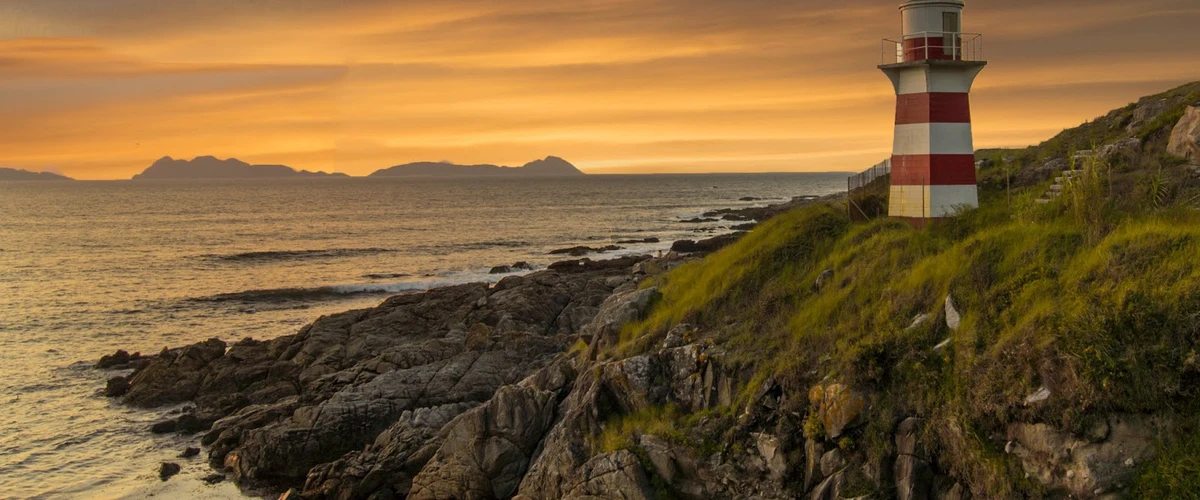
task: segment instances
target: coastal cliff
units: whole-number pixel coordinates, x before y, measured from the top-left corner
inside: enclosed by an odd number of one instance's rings
[[[920,228],[892,220],[851,221],[843,202],[797,203],[704,257],[631,257],[610,261],[571,260],[532,274],[393,297],[375,308],[322,317],[296,334],[267,341],[206,342],[145,357],[111,356],[101,365],[135,369],[110,381],[108,393],[143,408],[191,401],[193,410],[155,427],[161,432],[199,432],[213,466],[245,485],[271,485],[304,499],[812,498],[825,499],[1189,498],[1199,486],[1200,428],[1200,167],[1167,152],[1191,106],[1200,104],[1200,84],[1138,102],[1031,149],[980,152],[981,208]]]

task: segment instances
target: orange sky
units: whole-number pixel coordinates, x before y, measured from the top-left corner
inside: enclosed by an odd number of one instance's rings
[[[882,39],[898,34],[898,0],[500,0],[0,0],[0,166],[59,171],[80,179],[129,178],[163,155],[186,158],[208,155],[360,175],[400,163],[425,160],[518,165],[550,154],[564,157],[589,173],[861,170],[890,154],[894,103],[889,82],[878,70]],[[983,33],[989,66],[978,80],[972,99],[977,147],[1028,145],[1134,99],[1200,78],[1200,3],[1187,0],[968,0],[964,30]]]

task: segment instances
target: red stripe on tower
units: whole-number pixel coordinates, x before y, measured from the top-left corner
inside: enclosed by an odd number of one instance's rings
[[[961,207],[978,207],[969,93],[973,80],[986,63],[974,59],[978,52],[969,44],[978,40],[978,36],[961,33],[962,0],[908,0],[900,6],[905,36],[894,42],[896,50],[895,59],[880,66],[893,83],[897,96],[889,210],[889,215],[910,220],[920,220],[954,215]]]
[[[897,104],[896,124],[933,123],[970,123],[969,93],[924,92],[920,93],[898,95]]]

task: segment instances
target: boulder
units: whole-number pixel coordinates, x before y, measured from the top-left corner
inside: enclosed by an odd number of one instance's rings
[[[953,298],[949,295],[946,296],[945,303],[946,326],[952,331],[957,331],[961,323],[961,316],[955,305]]]
[[[104,396],[111,398],[120,397],[126,394],[129,390],[130,386],[128,377],[117,376],[108,379],[104,392]]]
[[[201,451],[198,447],[186,447],[179,455],[180,458],[190,458],[195,457],[199,455]]]
[[[181,466],[175,463],[163,462],[160,466],[158,475],[161,481],[165,481],[180,472]]]
[[[111,369],[118,366],[127,364],[130,362],[131,356],[126,350],[117,350],[113,355],[105,355],[95,364],[95,368],[100,369]]]
[[[864,412],[867,406],[867,401],[865,396],[849,387],[842,384],[815,385],[809,392],[809,400],[811,404],[811,411],[815,412],[822,424],[827,438],[832,440],[841,436],[845,429],[852,428],[864,423]]]
[[[1018,458],[1022,467],[1030,478],[1052,493],[1080,498],[1092,498],[1098,492],[1116,492],[1136,474],[1135,465],[1152,459],[1156,452],[1156,446],[1165,431],[1171,427],[1170,423],[1156,418],[1124,415],[1110,417],[1107,422],[1108,430],[1107,437],[1098,442],[1092,442],[1095,438],[1078,438],[1043,424],[1013,423],[1008,426],[1007,436],[1010,441],[1005,450]]]
[[[1182,117],[1172,130],[1168,145],[1168,152],[1179,157],[1192,160],[1200,160],[1200,106],[1189,106]]]
[[[1126,130],[1131,133],[1136,132],[1140,127],[1156,118],[1167,110],[1171,104],[1167,99],[1147,97],[1139,100],[1134,109],[1131,120]]]
[[[787,457],[783,450],[780,440],[775,436],[764,433],[757,433],[753,435],[755,440],[756,448],[765,461],[767,468],[770,472],[773,480],[780,481],[784,479],[788,468]]]
[[[149,365],[135,373],[129,382],[131,387],[124,397],[124,403],[134,406],[147,408],[186,402],[196,395],[204,378],[203,370],[212,362],[224,356],[227,344],[219,339],[211,339],[201,343],[174,350],[165,349]]]

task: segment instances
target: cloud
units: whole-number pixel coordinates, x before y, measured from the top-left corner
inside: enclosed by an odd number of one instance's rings
[[[551,3],[540,0],[244,0],[212,1],[114,0],[8,0],[0,8],[0,38],[38,31],[38,37],[0,40],[0,106],[18,119],[0,123],[0,144],[8,161],[32,167],[55,164],[79,178],[128,177],[159,156],[215,155],[361,174],[402,162],[427,159],[516,164],[554,153],[593,171],[855,170],[874,163],[890,149],[894,101],[889,83],[878,72],[882,38],[897,35],[896,0],[585,0]],[[1026,145],[1138,97],[1197,77],[1194,28],[1200,17],[1191,0],[979,0],[968,3],[966,30],[984,32],[990,65],[980,78],[973,98],[977,145]]]

